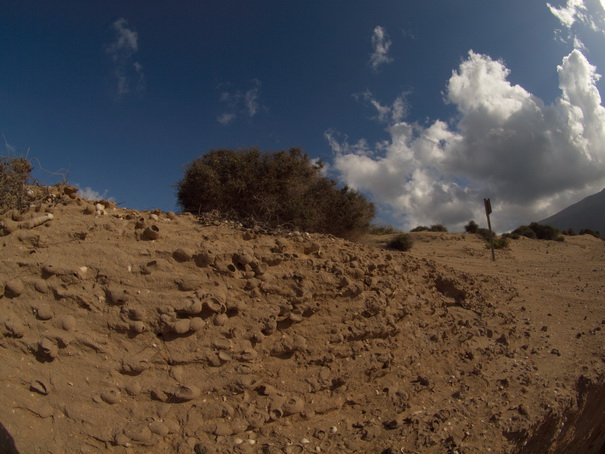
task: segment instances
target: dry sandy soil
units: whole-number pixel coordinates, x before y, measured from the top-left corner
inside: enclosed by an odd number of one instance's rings
[[[70,191],[52,196],[24,218],[4,219],[0,253],[0,452],[18,453],[304,453],[602,453],[605,445],[605,242],[589,236],[569,237],[563,243],[532,240],[513,240],[510,250],[498,251],[495,263],[480,238],[466,234],[417,233],[411,252],[388,251],[380,247],[386,237],[374,237],[357,244],[325,235],[291,234],[252,230],[230,223],[160,212],[141,212],[81,200]],[[30,218],[53,214],[33,223]]]

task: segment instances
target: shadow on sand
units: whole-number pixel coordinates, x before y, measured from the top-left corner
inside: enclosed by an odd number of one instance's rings
[[[7,454],[20,454],[16,447],[13,439],[9,432],[7,431],[2,423],[0,423],[0,452]]]

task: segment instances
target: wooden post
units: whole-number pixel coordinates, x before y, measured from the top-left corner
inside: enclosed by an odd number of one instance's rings
[[[491,202],[489,198],[486,199],[484,199],[484,202],[487,219],[489,231],[490,233],[490,242],[492,257],[492,261],[495,261],[494,240],[491,226],[490,215],[492,213]]]

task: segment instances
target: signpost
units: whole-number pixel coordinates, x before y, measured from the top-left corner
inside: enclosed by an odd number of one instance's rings
[[[489,198],[485,199],[484,200],[484,204],[487,218],[488,226],[490,234],[490,242],[492,257],[492,261],[495,261],[494,242],[493,234],[491,226],[490,215],[492,213],[491,202]]]

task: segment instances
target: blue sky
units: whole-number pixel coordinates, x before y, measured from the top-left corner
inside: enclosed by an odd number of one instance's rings
[[[3,5],[0,21],[0,127],[5,154],[26,154],[38,168],[35,175],[51,185],[59,178],[41,170],[66,172],[70,181],[92,197],[112,198],[128,208],[176,210],[175,183],[181,178],[184,165],[211,149],[256,146],[269,151],[301,146],[310,156],[327,162],[330,176],[363,192],[379,207],[378,221],[409,229],[420,224],[443,223],[455,231],[472,218],[483,222],[482,197],[491,197],[496,228],[502,230],[545,217],[605,187],[605,113],[600,96],[605,87],[598,75],[605,67],[605,0],[491,1],[482,0],[406,2],[401,0],[292,2],[283,0],[182,2],[107,0],[102,2],[22,0]]]

